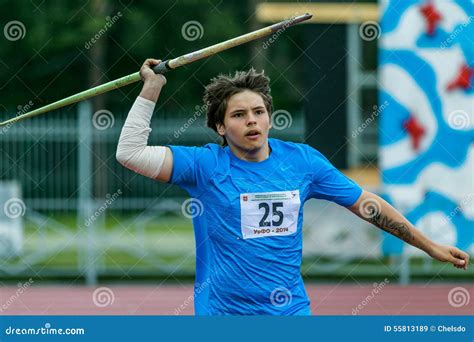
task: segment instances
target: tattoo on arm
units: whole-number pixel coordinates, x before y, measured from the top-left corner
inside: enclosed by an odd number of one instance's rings
[[[402,222],[398,222],[393,220],[379,211],[378,208],[372,207],[371,206],[370,211],[369,221],[378,227],[391,234],[398,237],[403,240],[407,242],[411,242],[414,238],[409,228],[406,224]]]

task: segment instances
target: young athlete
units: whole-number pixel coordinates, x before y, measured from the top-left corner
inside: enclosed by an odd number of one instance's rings
[[[437,260],[452,263],[456,268],[468,269],[469,255],[455,247],[438,245],[421,233],[396,210],[377,195],[363,190],[340,172],[320,152],[305,144],[287,142],[267,137],[271,126],[272,101],[268,79],[263,73],[256,73],[253,69],[246,72],[238,72],[233,76],[217,76],[205,89],[204,102],[207,107],[207,124],[223,138],[224,145],[208,144],[202,147],[166,146],[147,146],[152,114],[162,88],[167,82],[163,75],[155,75],[151,68],[161,61],[147,58],[140,71],[144,86],[132,107],[122,130],[117,150],[117,160],[126,167],[136,172],[159,181],[178,185],[203,205],[202,214],[193,218],[196,244],[195,314],[200,315],[310,315],[310,305],[301,276],[303,204],[311,198],[330,200],[348,209],[358,216],[420,249]]]

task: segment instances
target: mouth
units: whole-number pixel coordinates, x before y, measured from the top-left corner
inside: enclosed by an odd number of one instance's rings
[[[244,135],[249,139],[254,140],[259,138],[261,136],[261,132],[258,130],[250,130]]]

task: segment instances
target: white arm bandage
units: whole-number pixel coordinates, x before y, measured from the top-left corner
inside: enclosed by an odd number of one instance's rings
[[[142,175],[155,179],[160,174],[166,155],[166,148],[162,146],[147,146],[148,138],[151,131],[150,122],[156,103],[138,96],[129,113],[122,129],[117,148],[116,157],[119,162],[124,166]]]

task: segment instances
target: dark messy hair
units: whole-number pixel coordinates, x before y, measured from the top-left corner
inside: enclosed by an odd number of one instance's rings
[[[258,73],[252,68],[247,71],[236,71],[234,75],[220,75],[212,79],[210,83],[205,88],[203,100],[207,110],[207,126],[217,132],[217,124],[223,124],[229,98],[234,95],[245,90],[249,90],[259,94],[262,98],[269,115],[271,115],[273,106],[272,98],[270,94],[270,88],[269,84],[270,80],[263,72]],[[223,137],[223,146],[227,145],[226,137]]]

